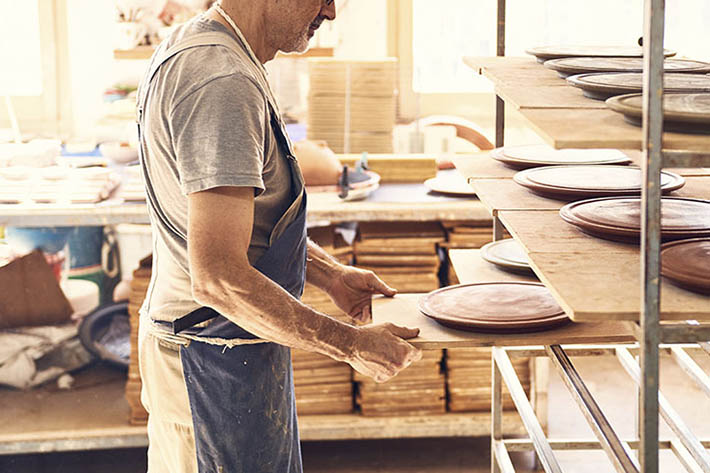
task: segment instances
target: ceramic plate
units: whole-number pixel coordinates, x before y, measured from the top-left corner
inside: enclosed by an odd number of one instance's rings
[[[710,133],[710,93],[697,93],[693,94],[679,93],[664,94],[664,116],[665,128],[670,131],[705,133]],[[642,118],[642,103],[643,99],[641,94],[627,94],[610,98],[605,102],[609,108],[624,115],[625,120],[640,127]]]
[[[535,55],[539,62],[544,62],[544,60],[568,57],[643,57],[643,48],[636,46],[593,45],[547,45],[526,50],[526,54]],[[663,54],[667,57],[675,56],[676,52],[669,50],[665,50]]]
[[[568,83],[581,89],[586,97],[601,100],[605,100],[612,96],[633,93],[641,93],[643,89],[643,73],[590,73],[574,75],[567,78]],[[701,74],[665,73],[664,78],[664,92],[697,93],[710,93],[710,76]]]
[[[596,57],[569,57],[545,61],[544,66],[550,69],[557,71],[561,77],[567,77],[571,75],[586,73],[599,73],[604,72],[608,73],[612,72],[616,73],[625,72],[643,72],[643,58],[629,57],[626,58],[622,57],[602,58]],[[664,64],[665,72],[699,73],[706,73],[710,72],[710,63],[692,60],[680,59],[667,59]]]
[[[627,164],[632,161],[621,151],[613,149],[571,149],[557,150],[545,145],[524,145],[498,148],[490,152],[490,156],[512,168],[519,169],[524,169],[543,166],[568,165],[578,165]]]
[[[527,254],[521,245],[513,239],[504,239],[497,241],[491,242],[483,246],[480,251],[481,257],[485,260],[505,270],[528,275],[533,273],[528,260]]]
[[[661,251],[662,266],[661,274],[676,284],[692,291],[710,295],[710,238],[701,238],[697,239],[682,240],[664,244]]]

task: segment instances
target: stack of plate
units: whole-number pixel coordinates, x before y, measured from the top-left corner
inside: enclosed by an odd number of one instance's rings
[[[693,94],[679,93],[668,93],[663,96],[664,122],[664,128],[668,131],[674,131],[684,133],[710,133],[710,93],[697,93]],[[641,127],[643,98],[641,94],[628,94],[610,98],[605,102],[609,108],[624,115],[626,121]]]
[[[643,89],[643,73],[589,73],[571,76],[566,79],[568,83],[581,89],[586,97],[599,100],[605,100],[613,96],[632,93],[641,93]],[[702,74],[665,73],[663,78],[664,92],[673,93],[710,93],[710,76]]]
[[[528,54],[536,56],[538,62],[545,62],[546,60],[570,57],[593,57],[597,58],[618,57],[643,57],[643,49],[638,46],[614,45],[545,45],[547,46],[536,47],[525,51]],[[674,56],[677,52],[669,50],[664,50],[664,56],[669,57]]]
[[[570,57],[568,58],[562,58],[545,61],[544,66],[550,69],[557,71],[560,76],[565,78],[571,75],[587,73],[598,73],[643,72],[643,58],[630,58],[613,57],[607,58],[585,57]],[[665,72],[700,73],[706,73],[710,72],[710,64],[705,62],[682,59],[666,59],[664,63]]]
[[[567,205],[560,210],[560,216],[567,222],[577,227],[584,232],[605,239],[639,244],[641,231],[641,198],[616,198],[612,197],[579,201]],[[696,199],[665,197],[661,199],[661,236],[664,241],[705,237],[710,236],[710,202]]]
[[[525,169],[543,166],[570,165],[598,165],[629,164],[631,161],[628,156],[618,150],[612,149],[569,149],[557,150],[545,145],[523,145],[498,148],[490,152],[490,157],[514,169]]]
[[[331,149],[338,153],[362,152],[366,151],[374,153],[393,153],[393,132],[395,123],[397,102],[396,98],[397,68],[397,61],[393,59],[370,61],[349,61],[330,58],[319,58],[309,60],[310,89],[308,111],[308,139],[327,141]]]
[[[632,195],[641,195],[643,175],[641,169],[624,166],[610,166],[604,165],[598,166],[580,165],[578,166],[560,166],[542,167],[525,170],[517,173],[514,177],[515,182],[537,194],[555,199],[570,200],[597,197]],[[677,190],[685,185],[685,179],[678,175],[663,171],[661,175],[661,189],[664,194]]]
[[[445,386],[445,376],[442,371],[441,366],[443,355],[443,350],[424,351],[421,360],[414,363],[388,382],[379,384],[373,380],[356,372],[354,377],[358,387],[357,402],[364,416],[402,416],[440,414],[446,411]]]
[[[152,258],[150,257],[141,261],[140,267],[133,272],[133,278],[131,282],[131,290],[129,298],[128,310],[130,322],[130,334],[131,350],[130,361],[126,386],[126,398],[130,407],[130,423],[133,425],[146,425],[148,418],[148,413],[144,408],[140,400],[140,396],[142,385],[138,363],[138,339],[139,321],[140,317],[139,312],[146,295],[150,281],[151,275]]]
[[[293,371],[297,409],[298,415],[337,414],[349,413],[353,411],[353,394],[352,371],[349,365],[319,354],[293,349],[292,354]]]
[[[444,242],[444,232],[439,222],[379,222],[375,223],[361,223],[359,240],[354,243],[356,265],[361,268],[372,270],[389,285],[395,288],[401,293],[416,293],[427,292],[440,287],[438,275],[440,260],[437,248],[440,243]]]
[[[491,411],[491,348],[459,348],[446,350],[446,373],[448,397],[449,397],[448,410],[452,412],[472,412]],[[519,379],[528,394],[530,389],[530,371],[529,358],[513,358],[512,362]],[[514,405],[504,385],[503,409],[513,409]]]

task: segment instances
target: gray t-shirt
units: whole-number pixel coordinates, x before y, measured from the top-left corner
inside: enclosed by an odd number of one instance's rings
[[[240,54],[221,46],[203,46],[185,50],[167,61],[159,70],[149,86],[142,131],[148,190],[154,193],[157,205],[171,225],[166,224],[151,211],[154,239],[153,277],[143,309],[155,320],[171,321],[200,307],[192,296],[186,241],[169,229],[170,225],[183,235],[187,235],[188,194],[223,186],[251,187],[255,189],[254,225],[248,253],[249,261],[254,264],[284,227],[294,219],[299,208],[296,204],[302,188],[302,179],[298,170],[293,174],[287,156],[288,151],[280,145],[271,124],[272,112],[264,89],[257,78],[261,66],[255,63],[243,47],[238,47]],[[234,34],[218,22],[200,16],[180,28],[160,46],[154,58],[179,42],[200,33],[217,32],[236,38]]]

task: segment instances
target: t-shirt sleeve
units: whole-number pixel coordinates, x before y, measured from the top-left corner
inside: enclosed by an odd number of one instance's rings
[[[251,80],[239,73],[213,79],[190,93],[175,105],[170,116],[171,135],[182,192],[186,195],[222,186],[243,187],[253,187],[259,195],[265,188],[262,176],[265,152],[265,129],[268,124],[268,109],[264,95]]]

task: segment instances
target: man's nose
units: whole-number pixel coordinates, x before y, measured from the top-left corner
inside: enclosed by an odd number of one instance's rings
[[[335,20],[336,16],[336,2],[334,1],[331,3],[325,2],[320,12],[320,15],[331,21]]]

